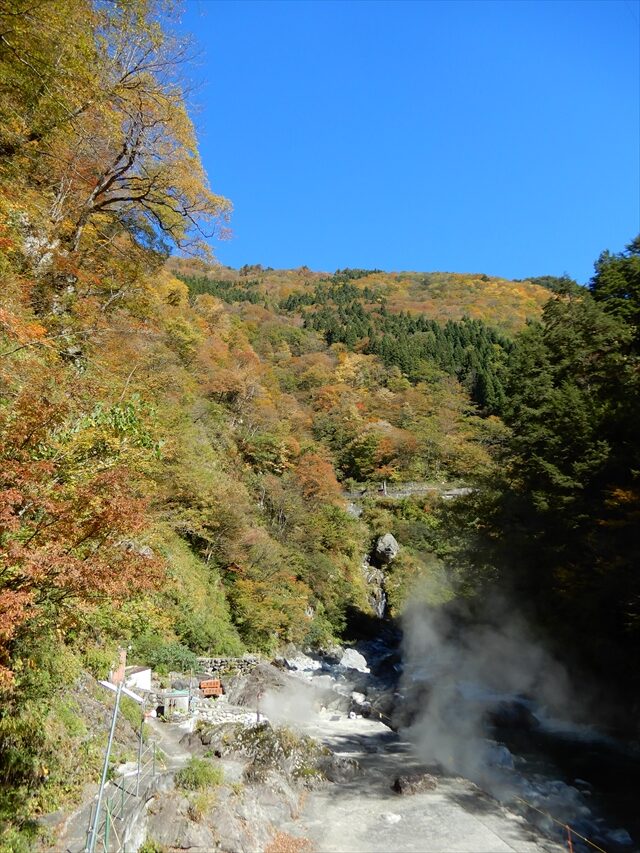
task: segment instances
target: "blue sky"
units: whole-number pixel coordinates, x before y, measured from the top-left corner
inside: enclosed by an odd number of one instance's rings
[[[247,263],[328,270],[345,267],[481,272],[513,278],[566,272],[582,282],[589,280],[595,259],[605,247],[618,252],[640,229],[640,4],[639,0],[500,2],[349,2],[188,0],[179,26],[194,34],[200,57],[188,68],[203,159],[213,189],[233,201],[232,240],[215,245],[218,260],[233,267]]]

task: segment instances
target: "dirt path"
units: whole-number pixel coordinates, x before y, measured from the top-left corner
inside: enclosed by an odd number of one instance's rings
[[[542,836],[519,816],[511,813],[468,781],[460,778],[439,778],[437,790],[401,797],[390,788],[397,775],[424,770],[412,754],[410,746],[379,722],[322,714],[301,726],[305,732],[322,741],[334,751],[357,759],[364,771],[349,782],[331,785],[310,795],[300,818],[292,828],[296,835],[304,835],[312,840],[318,853],[464,853],[502,853],[507,850],[522,853],[560,853],[564,848]]]
[[[151,730],[150,739],[156,742],[157,747],[162,751],[162,769],[173,771],[180,769],[189,760],[191,753],[180,744],[180,740],[185,734],[187,730],[186,726],[173,723],[164,723],[152,718],[147,722]]]

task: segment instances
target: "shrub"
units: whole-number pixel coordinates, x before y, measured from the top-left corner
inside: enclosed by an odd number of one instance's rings
[[[129,723],[136,733],[139,731],[142,718],[142,712],[140,706],[132,699],[126,696],[122,696],[120,702],[120,713]]]
[[[141,846],[138,850],[138,853],[165,853],[165,849],[162,845],[155,841],[151,839],[147,839]]]
[[[195,654],[186,646],[178,642],[167,642],[161,636],[153,634],[143,634],[134,643],[134,657],[161,674],[165,674],[170,671],[184,672],[197,668],[197,659]]]
[[[207,788],[207,789],[189,793],[189,798],[188,815],[193,822],[198,822],[202,821],[205,815],[212,809],[216,802],[217,792]]]
[[[223,780],[223,772],[221,767],[217,766],[206,760],[192,757],[186,766],[177,773],[175,779],[177,786],[186,790],[199,790],[204,789],[222,784]]]
[[[84,665],[93,676],[98,679],[106,679],[111,669],[117,665],[118,657],[117,645],[113,644],[102,647],[95,645],[87,646],[82,652],[82,661]]]

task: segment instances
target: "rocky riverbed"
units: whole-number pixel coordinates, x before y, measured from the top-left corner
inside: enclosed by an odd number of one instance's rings
[[[330,649],[319,655],[292,649],[273,661],[224,679],[224,697],[192,700],[190,713],[172,721],[152,720],[150,736],[158,746],[158,773],[118,828],[133,852],[147,839],[165,853],[181,850],[238,853],[345,853],[360,851],[421,851],[425,853],[514,851],[558,853],[567,847],[567,824],[571,824],[574,851],[590,849],[579,840],[582,833],[608,853],[631,853],[635,848],[628,830],[604,818],[587,766],[579,779],[571,761],[556,766],[549,760],[554,743],[550,724],[533,704],[518,697],[495,694],[479,684],[455,683],[452,711],[465,717],[465,703],[480,704],[486,727],[475,734],[475,762],[462,773],[453,768],[457,756],[446,753],[469,747],[458,721],[450,716],[437,744],[432,729],[427,750],[419,723],[433,691],[428,679],[407,679],[393,636],[384,635],[352,647]],[[81,851],[87,817],[81,808],[55,849]],[[191,783],[204,766],[213,781],[202,787]],[[535,753],[536,742],[546,746]]]
[[[204,756],[220,766],[225,779],[209,797],[196,797],[173,786],[157,792],[148,807],[144,834],[167,850],[219,850],[237,853],[304,851],[347,853],[358,851],[416,851],[433,852],[561,851],[562,846],[469,781],[421,763],[410,742],[390,728],[379,706],[389,707],[393,696],[390,679],[372,673],[366,658],[357,649],[336,650],[322,657],[294,654],[229,681],[226,700],[209,702],[207,707],[196,707],[194,716],[180,724],[155,724],[173,732],[172,740],[181,755]],[[164,738],[164,748],[171,750],[168,738]]]

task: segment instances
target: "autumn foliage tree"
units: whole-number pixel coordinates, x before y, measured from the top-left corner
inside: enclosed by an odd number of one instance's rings
[[[0,409],[0,609],[2,629],[0,636],[0,686],[9,686],[12,675],[12,642],[26,631],[46,632],[47,628],[66,631],[80,624],[97,602],[124,600],[134,588],[151,587],[159,577],[157,561],[147,552],[130,547],[129,537],[139,532],[146,522],[145,502],[131,485],[127,464],[128,445],[152,447],[147,435],[133,412],[123,407],[105,412],[97,408],[79,417],[72,393],[54,369],[43,380],[31,374],[29,384],[6,383],[14,405]]]
[[[0,9],[0,68],[7,85],[2,103],[4,123],[0,143],[0,160],[5,176],[21,176],[26,185],[38,187],[38,201],[28,223],[35,233],[33,252],[36,264],[56,253],[84,256],[95,254],[95,246],[106,249],[123,234],[133,245],[145,248],[166,240],[184,250],[208,252],[206,241],[229,213],[229,203],[209,189],[198,153],[193,125],[187,113],[180,73],[189,45],[169,33],[163,4],[140,0],[129,3],[92,3],[88,0],[41,3],[36,11],[23,0],[11,0]]]

